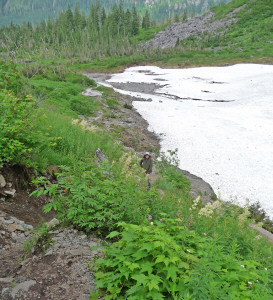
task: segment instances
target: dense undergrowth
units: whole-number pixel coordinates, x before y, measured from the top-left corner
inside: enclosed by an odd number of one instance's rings
[[[13,117],[1,119],[0,145],[4,150],[8,139],[17,139],[19,144],[13,144],[14,151],[1,152],[1,163],[25,164],[44,172],[50,165],[54,165],[58,180],[58,184],[50,184],[41,176],[34,181],[38,187],[35,195],[47,194],[51,200],[45,208],[46,212],[52,209],[56,210],[60,219],[86,231],[92,230],[104,235],[114,230],[107,238],[114,238],[112,246],[105,249],[105,259],[98,261],[96,268],[97,287],[99,290],[90,296],[94,299],[100,295],[107,299],[196,299],[269,299],[273,296],[272,273],[272,246],[247,227],[250,221],[248,211],[218,201],[204,207],[199,198],[193,200],[189,195],[189,182],[176,169],[175,150],[169,158],[163,155],[157,165],[161,176],[151,189],[147,190],[146,182],[139,166],[137,158],[124,151],[122,145],[116,141],[113,135],[104,133],[103,128],[93,128],[86,123],[75,120],[79,112],[72,101],[87,101],[80,92],[89,86],[95,87],[94,82],[70,71],[57,71],[48,65],[47,71],[33,72],[21,70],[29,79],[22,77],[14,65],[1,62],[1,115],[5,115],[8,106]],[[113,101],[114,96],[112,91],[103,88],[104,94],[101,100],[93,100],[92,106],[85,111],[86,116],[109,104],[108,108],[119,103]],[[108,157],[107,161],[99,163],[93,154],[99,146]],[[29,143],[35,135],[42,136],[38,143]],[[8,133],[15,123],[19,126],[12,130],[14,137]],[[24,124],[19,120],[25,111]],[[20,106],[20,114],[14,113]],[[21,151],[22,147],[26,147],[27,151]]]
[[[44,174],[53,169],[59,183],[51,184],[42,176],[33,180],[37,187],[36,195],[47,194],[50,200],[44,211],[56,210],[61,220],[85,231],[94,231],[113,240],[111,246],[105,249],[105,259],[98,260],[96,268],[97,292],[92,293],[91,300],[101,296],[108,299],[273,299],[273,246],[249,228],[250,218],[249,209],[254,217],[259,207],[242,208],[217,201],[204,207],[199,198],[193,200],[190,196],[190,182],[177,172],[175,159],[162,156],[157,165],[160,175],[156,183],[148,191],[142,171],[138,165],[138,159],[125,151],[121,143],[113,133],[106,133],[103,127],[90,125],[78,119],[78,115],[90,116],[101,110],[105,119],[115,117],[114,109],[120,107],[114,93],[109,89],[97,87],[93,81],[75,72],[80,69],[116,69],[122,66],[149,61],[153,63],[170,64],[182,66],[243,61],[272,62],[269,39],[273,40],[271,24],[272,20],[268,14],[268,0],[262,0],[257,7],[258,1],[247,2],[245,8],[239,12],[241,17],[238,27],[234,26],[222,37],[213,36],[200,39],[191,38],[171,50],[138,52],[128,56],[102,57],[84,63],[80,60],[63,57],[47,59],[37,53],[30,56],[35,62],[28,61],[21,55],[6,53],[22,63],[17,65],[0,61],[0,154],[0,165],[11,164],[22,164]],[[97,88],[104,93],[101,99],[92,99],[80,95],[87,87]],[[254,28],[247,18],[247,13],[251,8],[257,21],[263,15],[263,21]],[[216,17],[227,14],[232,6],[242,3],[234,1],[228,6],[222,6],[216,13]],[[100,163],[94,155],[98,147],[106,154],[108,160]],[[141,31],[134,39],[145,40],[146,31]],[[267,217],[261,214],[255,217],[263,222]],[[245,51],[236,51],[240,46]],[[212,50],[219,45],[219,51]]]

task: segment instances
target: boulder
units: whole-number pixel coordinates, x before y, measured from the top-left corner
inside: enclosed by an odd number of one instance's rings
[[[21,231],[24,232],[25,231],[23,227],[21,225],[11,224],[8,226],[8,230],[11,232],[17,231]]]
[[[14,189],[6,189],[8,190],[4,190],[4,192],[7,196],[14,197],[14,196],[16,192],[16,190]]]
[[[6,186],[6,182],[4,176],[0,174],[0,188],[2,188]]]
[[[54,227],[59,224],[59,220],[55,218],[52,219],[52,220],[46,223],[46,226],[49,227]]]
[[[89,88],[84,92],[82,92],[83,97],[84,96],[93,97],[101,98],[102,97],[102,93],[96,90],[94,90],[90,88]]]
[[[99,162],[108,161],[108,159],[106,155],[104,153],[100,148],[97,148],[95,152],[96,157],[98,158]]]
[[[134,123],[137,121],[133,118],[130,117],[125,119],[124,118],[124,122],[129,123]]]

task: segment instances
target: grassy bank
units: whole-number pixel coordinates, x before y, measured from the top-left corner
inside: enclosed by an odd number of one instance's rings
[[[24,123],[17,128],[13,128],[17,115],[13,114],[13,119],[6,118],[0,125],[7,131],[1,130],[1,148],[7,147],[7,139],[14,141],[13,157],[1,157],[2,162],[23,163],[44,172],[46,170],[57,173],[58,183],[51,184],[42,177],[35,179],[38,189],[35,195],[46,194],[50,195],[51,201],[45,207],[45,211],[56,210],[60,220],[86,231],[92,230],[100,234],[106,234],[114,230],[108,238],[114,238],[112,247],[106,249],[105,260],[98,262],[96,272],[98,291],[92,297],[102,295],[107,299],[126,297],[133,299],[160,299],[167,296],[171,299],[188,298],[198,298],[201,294],[208,298],[235,299],[270,299],[273,294],[272,277],[273,279],[272,246],[265,239],[258,237],[255,231],[249,229],[250,220],[248,210],[224,204],[220,201],[204,206],[199,199],[192,199],[189,195],[189,182],[176,171],[176,160],[164,157],[157,166],[161,176],[151,189],[147,191],[146,181],[138,164],[138,159],[125,151],[113,135],[107,133],[101,128],[95,128],[84,122],[75,121],[80,109],[85,108],[84,115],[95,114],[97,110],[110,109],[115,96],[111,90],[105,88],[102,99],[91,100],[82,96],[81,92],[86,88],[91,86],[95,89],[95,84],[84,77],[69,70],[57,72],[49,66],[46,72],[28,73],[28,80],[17,72],[15,79],[11,75],[17,67],[1,63],[1,76],[3,84],[1,95],[1,109],[8,107],[12,112],[20,102],[22,111],[26,110]],[[99,146],[109,159],[101,164],[97,162],[95,151]],[[30,133],[39,137],[39,143],[32,143]],[[120,105],[115,101],[116,108]],[[12,128],[14,137],[10,134]],[[74,103],[81,103],[79,107]]]
[[[248,227],[252,221],[248,210],[217,201],[204,207],[201,201],[190,197],[190,182],[176,170],[177,159],[164,157],[157,164],[160,176],[149,191],[143,172],[138,165],[138,158],[125,149],[115,133],[106,132],[104,125],[79,120],[78,116],[95,116],[99,110],[105,120],[116,117],[115,110],[121,106],[115,93],[109,89],[97,87],[94,82],[79,74],[81,70],[110,72],[121,70],[127,66],[146,64],[154,64],[167,67],[184,67],[208,65],[222,65],[241,62],[272,63],[271,43],[266,42],[273,40],[271,22],[268,12],[269,0],[247,2],[245,8],[239,12],[240,20],[226,33],[212,36],[192,37],[180,43],[174,49],[137,51],[130,55],[106,57],[99,55],[94,59],[67,58],[61,55],[54,59],[35,50],[27,59],[22,50],[17,53],[5,53],[6,57],[11,56],[18,64],[0,62],[0,112],[2,117],[0,121],[0,165],[11,164],[20,164],[41,174],[34,179],[37,188],[36,195],[48,195],[50,200],[44,211],[55,210],[63,224],[73,224],[76,228],[108,237],[111,245],[105,249],[105,260],[99,260],[95,269],[98,291],[92,294],[92,300],[102,296],[106,299],[235,299],[271,299],[273,295],[273,246]],[[221,6],[216,12],[217,19],[244,2],[235,1],[227,6]],[[101,99],[85,97],[80,93],[89,87],[100,90],[103,94]],[[154,33],[152,28],[150,32],[142,31],[130,42],[143,41]],[[98,161],[95,152],[99,147],[108,158],[104,161]],[[49,173],[57,177],[57,182],[51,184],[44,176]],[[255,16],[248,18],[250,8]]]

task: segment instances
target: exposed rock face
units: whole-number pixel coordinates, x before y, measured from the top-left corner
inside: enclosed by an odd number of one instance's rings
[[[245,6],[241,6],[228,15],[226,18],[219,20],[213,20],[214,15],[215,14],[211,12],[205,15],[195,17],[191,19],[184,23],[176,23],[172,25],[165,30],[160,32],[152,39],[143,45],[145,49],[146,48],[152,48],[156,49],[161,48],[161,49],[174,47],[179,39],[180,41],[185,39],[191,36],[206,33],[210,34],[215,32],[219,29],[227,27],[233,23],[237,22],[237,19],[233,17],[238,11]]]
[[[104,153],[100,148],[97,148],[95,152],[95,154],[99,161],[100,162],[108,161],[108,159],[106,155]]]
[[[82,92],[82,95],[85,96],[92,97],[96,97],[100,99],[102,97],[102,93],[96,90],[94,90],[90,88],[86,89],[86,91]]]
[[[93,272],[89,267],[97,257],[101,257],[101,241],[93,235],[78,231],[72,227],[66,228],[54,228],[47,234],[50,242],[49,247],[46,252],[42,252],[35,248],[33,252],[34,255],[25,260],[20,263],[20,267],[16,266],[7,273],[3,274],[0,271],[0,298],[4,300],[9,300],[13,299],[20,300],[52,299],[65,300],[70,299],[89,300],[89,291],[94,289],[94,281]],[[4,263],[8,260],[8,251],[4,251],[2,256]],[[10,253],[15,250],[15,243],[9,250]],[[40,243],[39,247],[43,246]]]

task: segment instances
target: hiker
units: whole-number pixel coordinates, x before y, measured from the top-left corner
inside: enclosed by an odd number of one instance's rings
[[[149,177],[152,172],[153,164],[152,158],[151,157],[149,153],[146,153],[140,161],[140,166],[145,170],[146,176],[148,183],[148,185],[149,189],[151,185],[150,182]]]

